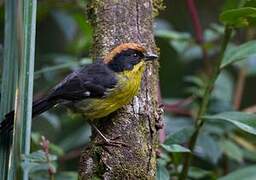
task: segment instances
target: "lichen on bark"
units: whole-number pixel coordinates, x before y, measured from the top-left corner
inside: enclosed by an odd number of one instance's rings
[[[158,15],[159,15],[159,13],[160,11],[165,9],[166,7],[165,8],[163,1],[165,0],[153,0],[153,15],[154,17]]]
[[[130,145],[127,147],[103,146],[98,146],[97,143],[102,141],[101,137],[93,133],[91,144],[86,147],[81,156],[79,174],[80,179],[154,179],[156,171],[156,150],[158,142],[157,137],[156,123],[160,118],[157,99],[158,73],[158,63],[156,62],[153,64],[149,64],[144,74],[140,92],[134,99],[132,103],[124,107],[107,117],[98,121],[97,126],[108,138],[115,138],[120,135],[118,140]],[[92,49],[92,57],[102,57],[115,46],[127,42],[135,42],[140,43],[146,47],[148,51],[156,52],[156,48],[153,33],[153,0],[91,0],[88,5],[87,10],[88,16],[94,30],[94,43]],[[160,2],[159,0],[154,0]]]

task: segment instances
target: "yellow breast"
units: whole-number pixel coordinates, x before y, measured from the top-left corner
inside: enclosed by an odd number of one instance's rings
[[[98,99],[89,99],[85,100],[80,103],[78,108],[87,118],[91,120],[101,118],[106,116],[120,108],[125,105],[129,103],[137,93],[140,87],[142,75],[144,71],[145,67],[145,63],[146,62],[142,61],[141,62],[136,65],[135,65],[133,69],[129,71],[125,71],[118,74],[117,75],[118,82],[116,87],[110,90],[107,93],[106,97]]]

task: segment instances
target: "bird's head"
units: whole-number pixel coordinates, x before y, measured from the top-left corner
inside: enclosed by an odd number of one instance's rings
[[[145,48],[141,45],[136,43],[124,43],[114,48],[111,52],[106,55],[103,62],[109,66],[112,70],[118,73],[125,72],[132,72],[136,73],[138,71],[144,71],[145,67],[146,61],[151,61],[157,59],[158,56],[152,53],[147,52]]]

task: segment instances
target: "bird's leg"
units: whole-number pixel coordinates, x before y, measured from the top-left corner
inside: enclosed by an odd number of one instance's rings
[[[106,143],[100,143],[100,144],[112,146],[123,146],[127,147],[128,145],[122,142],[118,141],[115,140],[117,139],[121,136],[119,136],[113,139],[109,139],[97,128],[94,124],[90,123],[90,124],[103,139],[105,142]]]

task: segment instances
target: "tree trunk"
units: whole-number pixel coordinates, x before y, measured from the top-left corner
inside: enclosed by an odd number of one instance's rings
[[[158,64],[156,61],[153,65],[148,65],[144,77],[139,95],[135,97],[132,103],[124,107],[103,120],[99,120],[97,127],[109,138],[113,139],[120,135],[118,140],[128,144],[128,147],[102,146],[96,144],[102,141],[101,137],[93,131],[91,144],[84,150],[81,156],[79,173],[80,179],[92,179],[96,178],[103,179],[154,179],[156,171],[156,151],[158,140],[156,124],[161,117],[159,111],[157,99],[158,75]],[[155,52],[156,50],[153,33],[153,12],[157,11],[156,7],[160,7],[161,0],[126,0],[91,0],[88,6],[87,12],[91,23],[94,29],[94,44],[92,50],[92,57],[102,57],[115,46],[127,42],[137,42],[142,44],[150,51]]]

